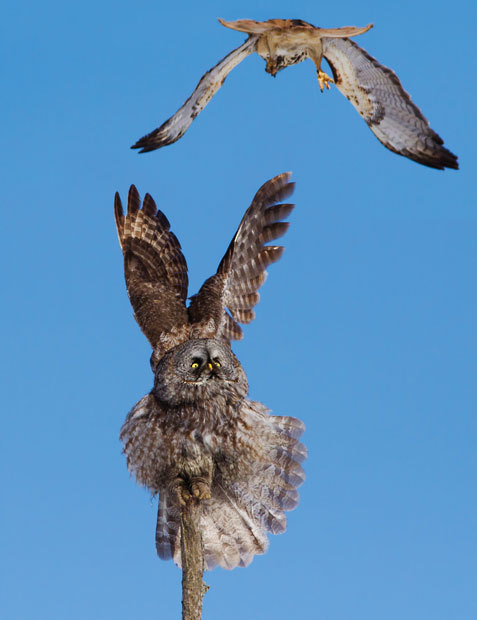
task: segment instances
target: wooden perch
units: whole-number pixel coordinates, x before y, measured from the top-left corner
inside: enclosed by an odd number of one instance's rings
[[[204,562],[202,536],[200,529],[200,519],[201,505],[199,501],[192,499],[181,508],[181,551],[182,573],[182,620],[202,620],[202,599],[208,587],[203,581]]]

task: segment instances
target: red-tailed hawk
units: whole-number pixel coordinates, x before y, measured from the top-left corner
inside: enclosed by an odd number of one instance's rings
[[[140,139],[132,147],[148,152],[173,143],[183,135],[196,117],[222,85],[229,72],[250,54],[256,51],[266,62],[266,71],[274,76],[283,68],[309,58],[316,64],[318,80],[321,90],[333,82],[354,106],[376,136],[388,149],[424,165],[439,169],[458,168],[457,157],[443,146],[443,140],[431,129],[427,120],[402,86],[396,74],[382,65],[374,58],[348,38],[368,31],[372,24],[362,28],[348,27],[333,29],[322,29],[298,19],[276,19],[260,22],[246,19],[230,22],[219,19],[223,26],[249,34],[248,39],[224,58],[203,76],[191,96],[177,112],[157,129]],[[333,80],[321,70],[321,61],[324,56],[333,72]]]

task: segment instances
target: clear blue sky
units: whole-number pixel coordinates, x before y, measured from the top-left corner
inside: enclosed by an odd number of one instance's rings
[[[267,179],[287,169],[294,172],[296,205],[282,260],[271,268],[254,323],[245,328],[245,339],[233,347],[248,373],[252,396],[277,413],[295,415],[306,422],[307,479],[285,535],[272,538],[269,552],[246,569],[208,572],[204,619],[437,620],[477,618],[476,381],[476,296],[477,212],[475,196],[475,10],[472,3],[345,1],[338,3],[263,1],[232,3],[89,2],[7,2],[1,28],[2,204],[3,299],[2,488],[1,512],[3,616],[10,620],[178,618],[180,606],[180,570],[154,555],[155,501],[129,477],[117,434],[130,407],[152,387],[148,344],[135,323],[124,286],[122,260],[113,221],[113,195],[117,189],[124,199],[130,183],[153,195],[181,241],[191,272],[191,294],[213,273],[255,191]],[[245,38],[219,25],[216,19],[295,17],[325,27],[376,24],[358,43],[394,71],[451,150],[460,156],[461,171],[434,171],[386,151],[336,88],[321,95],[311,61],[288,69],[271,79],[258,55],[250,57],[229,76],[223,88],[179,143],[142,156],[128,147],[168,118],[190,94],[202,74]]]

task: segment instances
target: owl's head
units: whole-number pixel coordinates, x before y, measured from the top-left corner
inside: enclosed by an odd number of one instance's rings
[[[154,394],[162,401],[174,405],[220,396],[244,398],[249,390],[245,374],[238,360],[226,341],[211,339],[194,339],[177,346],[166,353],[159,362],[156,368],[155,375]]]

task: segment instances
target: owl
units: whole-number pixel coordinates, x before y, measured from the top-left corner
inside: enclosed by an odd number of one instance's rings
[[[136,320],[152,346],[151,367],[154,374],[153,389],[130,410],[120,433],[129,469],[139,483],[159,497],[156,533],[156,550],[161,559],[172,559],[181,566],[180,522],[181,510],[188,502],[195,502],[200,508],[200,523],[206,568],[247,566],[256,554],[264,554],[268,545],[267,533],[280,534],[286,530],[285,512],[296,507],[298,502],[297,488],[305,479],[301,463],[306,457],[306,449],[298,440],[304,430],[303,422],[293,417],[271,415],[265,406],[247,398],[248,386],[246,375],[229,342],[243,337],[239,323],[249,323],[254,317],[254,307],[259,301],[258,290],[265,281],[267,266],[280,258],[284,247],[267,244],[283,235],[290,224],[284,221],[295,205],[280,203],[295,189],[288,172],[266,182],[256,194],[214,275],[208,279],[186,306],[188,284],[187,267],[180,245],[167,219],[147,193],[141,206],[137,189],[131,186],[125,215],[118,193],[115,198],[115,215],[119,239],[123,251],[126,285]]]

